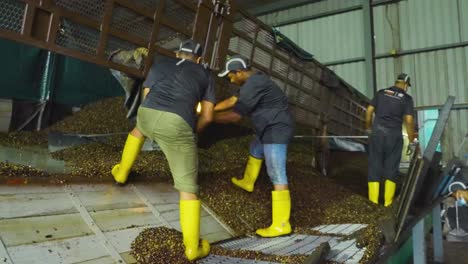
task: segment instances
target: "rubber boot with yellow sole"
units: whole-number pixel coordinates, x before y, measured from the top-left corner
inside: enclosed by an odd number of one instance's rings
[[[368,196],[370,201],[376,204],[378,204],[379,194],[380,183],[378,182],[368,182]]]
[[[391,205],[392,205],[394,196],[395,194],[396,187],[396,183],[390,180],[386,180],[385,183],[384,203],[384,206],[387,207]]]
[[[291,234],[291,226],[289,222],[290,217],[291,205],[290,193],[289,190],[283,190],[281,191],[272,191],[272,223],[270,227],[262,229],[259,229],[255,232],[259,235],[263,237],[275,237],[283,235]]]
[[[242,179],[238,179],[234,177],[231,180],[233,184],[249,192],[253,192],[254,186],[260,172],[260,171],[262,164],[263,159],[258,159],[252,156],[249,156],[246,168],[244,173],[244,177]]]
[[[122,184],[126,183],[128,176],[133,165],[142,147],[145,140],[145,137],[139,138],[136,137],[131,134],[129,134],[126,141],[123,151],[121,161],[120,163],[115,165],[112,169],[112,174],[116,183]]]
[[[180,222],[183,235],[183,241],[185,248],[185,254],[188,260],[190,261],[202,258],[208,255],[210,251],[210,245],[207,240],[200,240],[200,218],[201,204],[200,200],[180,200]]]

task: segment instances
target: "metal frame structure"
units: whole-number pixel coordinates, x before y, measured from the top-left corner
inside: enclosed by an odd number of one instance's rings
[[[428,190],[435,193],[437,189],[424,183],[429,170],[434,164],[439,162],[441,157],[440,153],[436,153],[437,145],[441,138],[449,117],[450,112],[456,98],[450,95],[442,109],[431,137],[422,157],[418,151],[413,154],[409,170],[402,188],[402,194],[399,200],[396,216],[395,236],[392,243],[379,258],[377,263],[386,263],[393,253],[395,253],[413,234],[413,262],[418,264],[426,263],[426,254],[425,233],[424,225],[427,216],[432,213],[433,228],[434,260],[438,263],[443,263],[442,225],[440,215],[441,210],[440,205],[443,197],[437,196],[421,205],[416,208],[415,203],[416,199],[423,200],[420,195],[423,184]],[[432,181],[431,184],[441,184],[437,181]],[[422,198],[427,198],[427,194]]]
[[[395,240],[396,242],[398,240],[401,233],[407,225],[406,224],[410,211],[419,195],[427,174],[432,164],[438,142],[439,142],[448,120],[451,109],[456,97],[449,96],[440,114],[430,140],[424,152],[423,157],[413,157],[412,165],[409,171],[408,178],[403,189],[404,190],[402,199],[400,201],[397,214],[397,230]]]

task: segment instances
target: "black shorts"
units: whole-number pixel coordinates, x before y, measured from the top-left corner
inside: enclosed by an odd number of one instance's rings
[[[371,182],[380,181],[381,177],[394,181],[397,176],[398,176],[403,144],[403,139],[400,133],[387,134],[380,131],[377,131],[372,133],[369,139],[369,148],[368,181]]]

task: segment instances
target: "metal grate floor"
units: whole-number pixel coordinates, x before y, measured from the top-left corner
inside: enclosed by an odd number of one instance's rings
[[[332,225],[323,225],[316,227],[312,228],[312,230],[318,231],[324,234],[349,235],[350,235],[355,232],[358,231],[363,228],[367,227],[367,225],[361,224],[334,224]]]
[[[223,256],[213,255],[209,255],[209,256],[203,259],[198,262],[200,264],[280,264],[276,262],[271,262],[255,260],[245,259],[236,258]]]
[[[227,249],[234,250],[242,250],[259,251],[263,253],[283,256],[298,255],[296,254],[307,255],[311,254],[322,242],[328,242],[331,248],[326,260],[342,263],[350,263],[348,264],[358,263],[363,256],[365,248],[357,248],[355,240],[342,240],[342,238],[331,235],[317,236],[311,235],[293,234],[293,235],[275,238],[247,237],[229,241],[219,244],[221,246]],[[355,224],[343,224],[341,225],[326,225],[313,228],[313,229],[328,234],[349,235],[365,227],[365,225]],[[206,259],[206,263],[264,263],[262,262],[235,262],[239,260],[218,256],[213,259]]]

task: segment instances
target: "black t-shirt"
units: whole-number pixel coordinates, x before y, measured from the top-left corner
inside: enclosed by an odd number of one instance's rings
[[[145,107],[174,113],[180,116],[195,130],[196,114],[196,107],[198,102],[205,101],[216,103],[214,88],[215,84],[211,72],[200,65],[187,60],[177,59],[160,56],[156,56],[154,62],[143,85],[146,88],[150,88],[150,91],[141,105]]]
[[[411,96],[407,94],[404,90],[394,86],[385,89],[379,90],[370,103],[375,109],[375,116],[373,124],[373,130],[377,130],[390,133],[401,133],[402,128],[403,118],[406,115],[414,115],[414,109],[413,100]]]
[[[288,144],[293,135],[294,131],[294,122],[289,111],[287,98],[281,89],[265,74],[259,72],[254,74],[244,83],[240,89],[238,98],[233,111],[243,116],[250,116],[257,135],[263,144]]]

